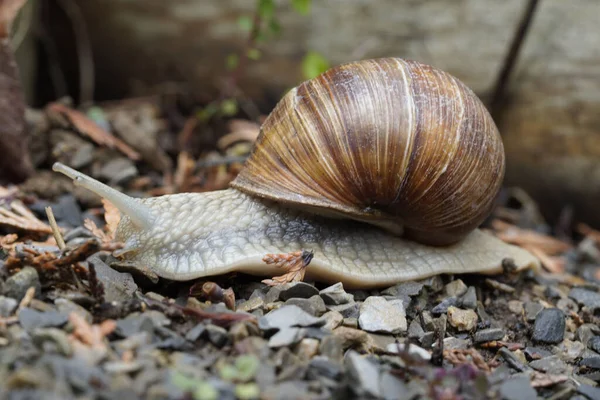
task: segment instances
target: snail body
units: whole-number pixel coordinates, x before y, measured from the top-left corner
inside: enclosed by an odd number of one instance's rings
[[[475,95],[453,76],[432,67],[406,60],[389,58],[356,62],[339,66],[291,90],[280,102],[266,120],[245,167],[226,190],[204,193],[187,193],[144,199],[131,198],[62,164],[55,164],[54,168],[110,201],[124,214],[117,230],[117,240],[126,243],[118,256],[146,265],[166,279],[183,280],[235,271],[266,275],[275,272],[261,261],[265,253],[286,253],[304,248],[314,250],[314,257],[306,273],[324,281],[341,281],[350,286],[378,286],[442,273],[499,272],[503,258],[512,258],[519,269],[537,265],[537,260],[526,251],[506,244],[476,229],[490,213],[504,175],[504,153],[501,139],[491,117]]]

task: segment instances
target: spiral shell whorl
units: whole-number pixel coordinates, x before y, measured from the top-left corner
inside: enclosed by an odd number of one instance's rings
[[[298,206],[376,223],[388,219],[403,227],[407,235],[422,243],[445,244],[457,241],[481,223],[488,216],[504,175],[504,150],[496,126],[486,109],[473,92],[451,75],[426,65],[400,59],[388,58],[349,63],[332,69],[290,91],[276,107],[265,122],[250,158],[231,186],[250,194]]]

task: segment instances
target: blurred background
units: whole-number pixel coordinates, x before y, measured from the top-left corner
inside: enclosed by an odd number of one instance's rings
[[[532,196],[551,225],[580,220],[600,228],[600,34],[598,28],[600,4],[597,0],[501,0],[415,0],[255,0],[53,0],[28,0],[13,26],[11,39],[28,105],[38,110],[61,98],[70,97],[70,105],[88,113],[92,104],[114,104],[125,99],[143,99],[153,105],[167,126],[160,128],[177,134],[159,136],[164,162],[154,162],[155,169],[168,170],[175,168],[183,148],[196,160],[210,150],[219,148],[216,141],[231,132],[231,119],[258,124],[287,90],[330,66],[357,59],[392,56],[412,59],[438,67],[458,77],[476,92],[488,106],[503,136],[507,155],[506,185],[519,187]],[[33,156],[34,167],[48,165],[49,157]],[[36,136],[32,133],[28,140],[35,146]]]

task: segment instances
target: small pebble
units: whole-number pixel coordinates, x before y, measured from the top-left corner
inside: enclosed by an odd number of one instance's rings
[[[414,344],[410,343],[409,342],[408,346],[404,343],[394,343],[387,345],[386,350],[391,353],[397,353],[406,352],[411,355],[418,355],[422,359],[426,361],[431,360],[431,353],[424,349]]]
[[[444,349],[453,350],[465,350],[473,346],[470,340],[466,339],[462,339],[454,337],[448,337],[443,340],[444,348]]]
[[[553,354],[553,356],[543,358],[539,360],[530,361],[529,365],[536,370],[544,372],[550,374],[556,375],[564,373],[568,368],[567,364],[563,361],[557,356]]]
[[[324,324],[323,329],[325,329],[331,331],[341,325],[343,320],[344,320],[343,316],[338,312],[336,311],[327,311],[326,313],[321,316],[326,320],[325,326]]]
[[[550,351],[537,347],[530,346],[525,348],[524,353],[529,360],[538,360],[547,357],[551,356],[552,354]]]
[[[380,369],[378,365],[365,357],[354,351],[349,351],[345,357],[344,362],[349,374],[350,380],[349,382],[351,389],[358,398],[381,398],[381,387],[379,383]]]
[[[326,312],[326,307],[324,301],[319,295],[315,295],[309,298],[291,298],[285,301],[284,305],[294,305],[299,307],[309,314],[315,316],[320,316]]]
[[[586,346],[591,339],[596,335],[600,335],[600,329],[596,325],[592,324],[583,324],[577,329],[576,334],[576,338],[580,341]]]
[[[318,354],[320,342],[319,340],[311,338],[304,338],[298,344],[296,349],[296,353],[300,359],[300,360],[305,361],[310,361],[314,356]]]
[[[359,310],[360,308],[359,303],[346,303],[348,304],[337,305],[333,305],[327,306],[327,310],[336,311],[340,313],[344,318],[359,318]]]
[[[563,360],[565,361],[572,362],[576,359],[581,357],[585,350],[585,345],[578,341],[573,341],[566,339],[557,346],[559,350]]]
[[[459,300],[455,297],[448,297],[438,304],[431,309],[431,313],[434,315],[438,315],[441,314],[446,313],[451,306],[456,306]]]
[[[360,313],[358,321],[361,329],[370,332],[381,332],[394,334],[407,331],[407,321],[402,300],[387,300],[383,297],[371,296],[364,301],[360,307]]]
[[[30,287],[34,287],[36,296],[41,293],[41,286],[38,273],[33,267],[25,267],[12,276],[11,276],[5,281],[3,290],[5,295],[19,301],[23,298],[25,294]]]
[[[260,308],[263,307],[264,303],[264,297],[259,297],[257,296],[241,303],[236,307],[236,310],[239,311],[250,312]]]
[[[600,369],[600,356],[593,356],[591,357],[585,357],[580,360],[579,365],[581,366],[585,366],[594,369]]]
[[[464,282],[460,279],[456,279],[445,286],[445,292],[447,296],[452,297],[459,297],[466,293],[467,291],[467,287]]]
[[[540,311],[536,317],[533,331],[532,340],[544,343],[559,343],[564,339],[565,323],[565,315],[561,310],[554,308],[549,308]]]
[[[415,339],[419,340],[424,336],[425,332],[417,320],[418,319],[413,319],[410,324],[408,328],[408,337],[411,339]]]
[[[47,344],[51,343],[55,350],[59,353],[67,357],[71,357],[73,350],[71,344],[71,340],[62,329],[52,328],[38,328],[33,330],[32,335],[31,333],[33,343],[45,351],[49,350]]]
[[[513,313],[520,316],[524,313],[524,306],[522,301],[516,300],[510,300],[508,303],[508,309]]]
[[[594,336],[588,341],[587,346],[588,348],[598,353],[600,353],[600,336]]]
[[[398,297],[403,295],[410,296],[416,296],[420,294],[425,284],[423,281],[411,281],[407,282],[403,282],[382,291],[380,294],[394,297]]]
[[[346,304],[354,301],[354,296],[344,291],[343,284],[339,282],[320,291],[319,294],[327,305],[335,305]]]
[[[452,306],[448,308],[447,313],[449,323],[459,331],[470,331],[474,329],[477,323],[478,317],[476,312],[472,310],[465,310]]]
[[[574,300],[579,304],[587,307],[592,310],[594,310],[600,307],[600,293],[590,290],[582,288],[576,287],[570,290],[568,297]]]
[[[344,318],[342,322],[342,324],[343,326],[352,328],[357,329],[358,327],[358,319],[356,318]]]
[[[18,303],[14,298],[10,297],[0,296],[0,317],[5,318],[9,316],[14,312],[17,307]]]
[[[459,304],[462,308],[475,310],[477,307],[477,297],[475,288],[471,285],[459,300]]]
[[[500,386],[499,392],[503,400],[537,400],[537,394],[535,390],[531,385],[530,379],[525,376],[520,376],[518,377],[511,378],[503,382]]]
[[[539,312],[543,310],[544,307],[539,303],[535,302],[526,302],[525,304],[524,302],[525,316],[526,320],[530,322],[535,320]]]
[[[27,332],[37,328],[54,327],[61,327],[67,323],[68,319],[68,315],[57,311],[40,312],[30,308],[24,308],[18,312],[18,318],[21,325]]]
[[[487,342],[501,340],[505,337],[505,333],[503,329],[495,328],[488,328],[490,329],[485,329],[477,331],[474,338],[474,342],[477,343]]]
[[[93,320],[92,314],[87,310],[81,306],[67,299],[63,298],[57,298],[54,302],[58,310],[63,313],[67,315],[74,311],[78,316],[82,317],[85,321],[91,324]]]

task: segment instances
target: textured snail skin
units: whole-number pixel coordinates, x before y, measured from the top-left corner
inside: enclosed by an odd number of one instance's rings
[[[237,271],[257,275],[271,276],[283,273],[265,264],[261,259],[268,253],[284,253],[306,249],[314,250],[314,257],[307,269],[307,278],[328,282],[343,282],[346,287],[364,288],[390,285],[397,282],[422,278],[443,273],[496,273],[502,270],[501,264],[504,258],[512,258],[518,269],[539,268],[538,261],[527,251],[507,244],[479,230],[475,230],[457,244],[443,247],[431,247],[402,239],[374,226],[350,220],[327,218],[284,207],[274,202],[254,198],[233,189],[203,193],[188,193],[141,199],[128,197],[57,162],[54,169],[71,177],[79,184],[106,198],[122,209],[130,206],[137,218],[135,223],[128,215],[122,216],[115,239],[124,243],[126,247],[118,252],[119,256],[138,265],[147,266],[161,277],[173,280],[187,280]]]
[[[456,242],[480,225],[490,213],[504,175],[504,150],[500,135],[491,117],[477,96],[456,78],[447,73],[427,65],[396,58],[384,58],[350,63],[333,68],[316,78],[303,83],[286,94],[264,122],[250,158],[231,186],[252,195],[306,208],[323,214],[332,213],[372,223],[427,244],[442,245]]]

